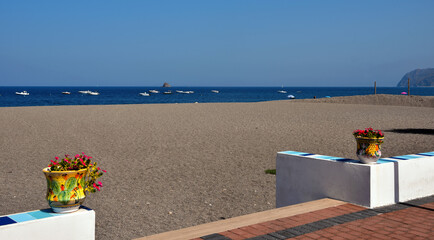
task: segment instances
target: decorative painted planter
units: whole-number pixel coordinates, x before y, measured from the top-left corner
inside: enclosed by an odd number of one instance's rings
[[[381,145],[383,142],[383,138],[372,138],[356,137],[357,147],[356,155],[362,163],[368,164],[372,164],[376,163],[381,156]]]
[[[66,171],[49,171],[49,168],[44,168],[43,171],[46,177],[47,183],[47,193],[46,197],[50,206],[54,212],[61,213],[65,213],[77,211],[82,203],[84,202],[86,196],[84,191],[85,185],[85,181],[87,173],[87,169]]]

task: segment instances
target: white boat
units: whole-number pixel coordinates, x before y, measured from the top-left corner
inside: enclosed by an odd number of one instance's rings
[[[287,91],[282,90],[280,90],[276,92],[280,93],[287,93]]]
[[[80,93],[85,94],[89,94],[92,92],[89,90],[85,90],[87,91],[77,91]]]
[[[150,93],[159,93],[159,91],[155,90],[149,90]]]
[[[92,95],[99,95],[99,92],[91,92],[91,91],[87,94]]]
[[[211,92],[215,93],[219,93],[219,91],[217,90],[211,90]]]
[[[70,95],[72,93],[70,92],[65,91],[67,92],[62,92],[62,94]]]
[[[190,94],[194,93],[194,91],[186,91],[183,93]]]
[[[177,93],[185,93],[185,92],[180,90],[176,90]]]
[[[172,94],[172,91],[168,90],[170,91],[163,92],[163,94]]]
[[[142,92],[144,93],[139,93],[140,95],[145,96],[150,96],[150,94],[146,92]]]
[[[291,99],[295,99],[295,96],[293,95],[288,95],[288,98]]]
[[[23,92],[15,92],[16,95],[21,95],[26,96],[30,94],[26,91],[21,91]]]

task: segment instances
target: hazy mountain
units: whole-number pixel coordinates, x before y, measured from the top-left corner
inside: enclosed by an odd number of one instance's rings
[[[434,68],[429,68],[425,69],[417,69],[410,72],[406,73],[398,84],[397,87],[404,87],[408,86],[408,78],[410,78],[410,86],[413,87],[418,87],[433,86],[434,88]]]

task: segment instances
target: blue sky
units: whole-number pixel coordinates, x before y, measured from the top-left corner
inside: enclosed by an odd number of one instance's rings
[[[160,86],[164,81],[176,86],[370,86],[377,80],[377,86],[395,86],[406,72],[419,68],[434,67],[434,1],[297,1],[293,0],[277,1],[234,0],[204,1],[104,1],[0,1],[0,86]]]

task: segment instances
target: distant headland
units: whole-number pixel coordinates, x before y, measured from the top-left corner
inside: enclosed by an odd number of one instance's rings
[[[417,69],[412,71],[405,74],[401,80],[397,85],[397,87],[404,87],[408,86],[408,79],[410,79],[410,87],[434,87],[434,68],[428,68],[424,69]]]
[[[171,87],[171,85],[166,82],[165,82],[162,87]]]

